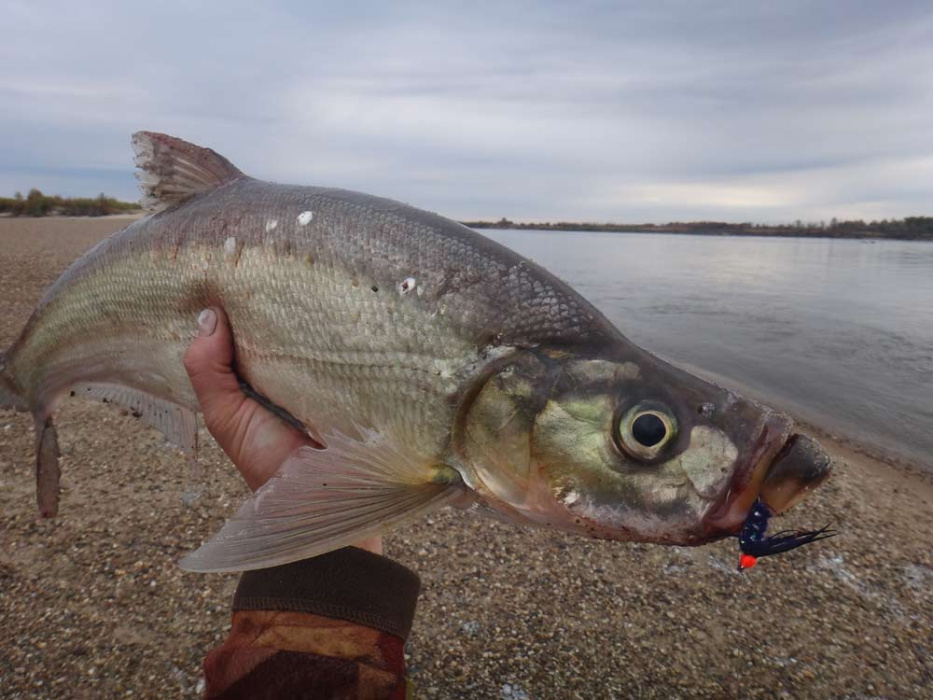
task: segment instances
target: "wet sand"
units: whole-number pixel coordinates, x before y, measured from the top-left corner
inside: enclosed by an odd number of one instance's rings
[[[410,672],[420,698],[925,698],[933,687],[933,486],[929,475],[889,465],[828,437],[825,443],[838,460],[837,475],[780,523],[786,527],[811,527],[833,522],[841,536],[761,563],[746,575],[737,574],[735,541],[690,549],[591,541],[557,533],[525,529],[446,509],[386,537],[387,554],[420,572],[424,586],[409,647]],[[207,435],[203,433],[204,496],[192,507],[184,506],[185,460],[158,435],[114,408],[75,400],[66,402],[57,422],[63,450],[63,494],[60,517],[48,522],[35,520],[32,426],[28,415],[0,412],[0,698],[197,697],[202,656],[226,634],[235,575],[183,574],[173,563],[217,530],[245,493],[233,469]],[[37,300],[67,264],[103,236],[127,223],[118,219],[0,219],[0,349],[12,343]]]

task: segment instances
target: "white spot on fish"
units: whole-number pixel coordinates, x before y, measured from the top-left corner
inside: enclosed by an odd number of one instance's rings
[[[266,222],[265,227],[265,232],[267,233],[271,232],[276,229],[279,223],[277,219],[271,219]],[[299,216],[299,223],[301,220]]]
[[[298,216],[297,221],[300,226],[306,226],[312,221],[313,215],[313,211],[304,211]]]
[[[232,256],[236,254],[237,245],[236,238],[231,236],[226,239],[224,243],[224,254],[228,256]]]
[[[205,271],[209,270],[210,265],[208,260],[203,260],[200,266],[203,271]]]
[[[571,506],[578,501],[580,497],[579,493],[573,491],[569,491],[562,499],[563,504],[567,506]]]
[[[398,288],[401,295],[405,295],[411,292],[415,288],[416,282],[415,278],[411,277],[408,277],[400,283]]]

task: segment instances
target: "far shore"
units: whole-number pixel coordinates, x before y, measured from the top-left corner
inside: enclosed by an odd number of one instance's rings
[[[849,221],[832,223],[828,225],[806,224],[771,225],[744,223],[710,222],[674,222],[666,224],[628,224],[577,222],[539,222],[523,223],[502,219],[498,221],[460,221],[465,225],[474,229],[525,230],[568,232],[644,233],[716,236],[735,236],[851,239],[933,241],[933,217],[908,217],[903,220],[876,222]]]

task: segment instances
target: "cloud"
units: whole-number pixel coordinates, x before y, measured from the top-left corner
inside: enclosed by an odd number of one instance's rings
[[[467,7],[425,2],[267,3],[29,3],[6,1],[2,8],[12,30],[0,48],[0,189],[37,187],[69,194],[95,194],[101,190],[135,198],[128,134],[141,128],[161,130],[213,147],[254,175],[280,181],[336,185],[390,196],[456,217],[665,221],[680,218],[772,220],[929,213],[929,191],[921,185],[933,147],[929,116],[933,111],[933,11],[923,2],[844,4],[788,1],[754,6],[745,2],[573,3],[472,3]]]

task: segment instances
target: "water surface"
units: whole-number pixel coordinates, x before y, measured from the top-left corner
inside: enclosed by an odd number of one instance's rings
[[[824,429],[933,468],[933,242],[635,234],[495,230],[482,232],[543,265],[587,297],[634,342],[668,359],[719,375]]]

